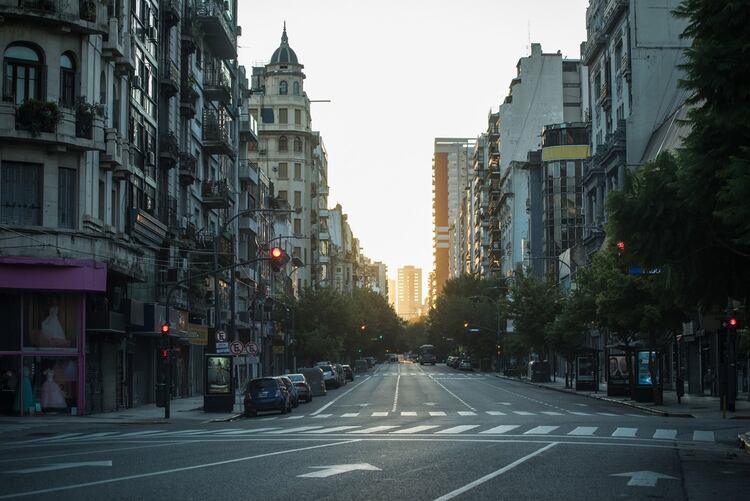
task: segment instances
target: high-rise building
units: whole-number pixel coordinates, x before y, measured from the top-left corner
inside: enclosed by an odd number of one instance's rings
[[[398,293],[397,284],[396,280],[390,278],[387,280],[388,286],[388,304],[391,305],[397,312],[397,301]]]
[[[431,305],[449,278],[460,274],[455,264],[451,260],[451,226],[455,235],[463,229],[459,219],[461,206],[465,198],[465,191],[469,183],[469,175],[472,164],[471,158],[475,140],[464,138],[436,138],[434,144],[433,169],[432,183],[433,189],[433,220],[434,226],[433,249],[433,268],[435,275],[435,283],[431,292],[435,297],[431,298]],[[453,251],[456,255],[457,246]],[[458,241],[454,237],[453,242]]]
[[[422,269],[408,265],[398,269],[397,280],[398,278],[398,306],[397,313],[405,320],[410,320],[416,318],[420,313],[422,306]]]

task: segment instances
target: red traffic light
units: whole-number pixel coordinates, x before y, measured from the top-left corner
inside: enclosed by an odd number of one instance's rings
[[[162,324],[161,329],[161,333],[165,335],[169,334],[170,328],[170,326],[168,322],[166,322]]]
[[[278,247],[274,247],[270,249],[270,255],[271,267],[274,272],[280,271],[290,260],[289,255],[282,248]]]
[[[270,252],[271,257],[275,259],[276,259],[280,258],[283,254],[284,252],[281,248],[277,247],[273,247]]]
[[[169,358],[169,349],[165,348],[163,348],[159,350],[159,354],[161,359],[165,360]]]
[[[728,319],[728,323],[727,321],[729,327],[736,327],[738,323],[737,319],[734,317],[732,317]]]
[[[624,252],[625,250],[625,242],[623,241],[618,241],[616,244],[617,248],[620,252]]]

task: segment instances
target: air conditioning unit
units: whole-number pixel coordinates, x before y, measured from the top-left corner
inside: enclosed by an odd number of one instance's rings
[[[154,166],[155,164],[155,156],[154,152],[148,152],[147,155],[147,164],[151,166]]]

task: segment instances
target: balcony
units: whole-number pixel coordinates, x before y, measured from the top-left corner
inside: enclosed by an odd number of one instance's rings
[[[105,131],[105,151],[100,157],[100,167],[104,170],[110,170],[122,166],[125,162],[122,140],[116,128],[107,128]]]
[[[121,47],[111,47],[107,49],[107,43],[113,44],[110,42],[104,43],[104,50],[108,50],[113,54],[116,51],[120,51],[122,55],[113,56],[115,61],[115,73],[119,76],[128,74],[135,71],[135,64],[134,60],[135,52],[135,43],[134,38],[129,34],[127,34],[122,37],[123,41]]]
[[[238,164],[238,172],[240,181],[249,181],[257,184],[259,175],[258,170],[258,165],[256,162],[252,162],[248,160],[240,160]]]
[[[187,186],[193,184],[197,177],[197,158],[191,154],[182,152],[179,156],[179,181],[182,186]]]
[[[176,234],[179,233],[177,207],[177,199],[168,195],[162,200],[161,200],[158,206],[158,219],[167,227],[169,231]]]
[[[232,98],[231,77],[228,71],[219,60],[213,67],[208,67],[204,73],[203,88],[203,94],[205,100],[218,101],[224,104],[229,104]]]
[[[177,25],[180,21],[180,6],[178,0],[161,0],[160,5],[160,12],[162,16],[162,19],[166,27],[170,28]]]
[[[620,70],[619,68],[620,75],[624,77],[628,81],[630,81],[631,71],[630,59],[628,53],[623,53],[620,63]]]
[[[162,168],[169,169],[174,168],[178,162],[180,153],[178,140],[175,134],[171,132],[170,133],[159,135],[159,163]]]
[[[58,151],[62,150],[81,151],[105,150],[103,118],[98,115],[80,114],[73,110],[65,108],[59,109],[56,104],[40,101],[31,101],[17,107],[13,102],[0,102],[0,143],[11,141],[32,143]]]
[[[108,60],[114,60],[125,56],[125,38],[122,33],[119,19],[113,17],[108,20],[108,33],[104,35],[103,39],[102,52],[103,57]]]
[[[196,102],[199,96],[195,86],[194,80],[190,77],[182,81],[180,93],[180,111],[181,115],[191,120],[196,114]]]
[[[95,0],[81,0],[77,1],[65,0],[0,0],[0,17],[16,19],[27,25],[44,25],[58,28],[62,30],[94,35],[106,35],[108,30],[106,15],[106,6],[102,3]]]
[[[166,58],[162,63],[160,70],[160,87],[163,94],[166,98],[170,98],[176,95],[180,90],[179,86],[180,74],[177,65],[170,58]]]
[[[609,91],[609,82],[604,82],[600,88],[599,92],[599,96],[597,98],[597,104],[605,109],[611,109],[611,95]]]
[[[204,108],[203,119],[203,149],[208,154],[226,155],[235,158],[236,152],[231,139],[231,120],[223,110],[217,111],[208,108]]]
[[[240,123],[239,132],[240,140],[245,141],[249,141],[257,143],[258,141],[257,122],[253,116],[248,114],[240,114]]]
[[[188,54],[191,54],[195,52],[197,48],[197,39],[196,35],[198,28],[198,26],[193,15],[189,14],[182,19],[180,36],[182,49]]]
[[[604,33],[608,33],[615,28],[615,22],[619,19],[621,14],[629,7],[629,0],[607,0],[602,11],[602,30]]]
[[[197,22],[199,23],[204,34],[204,39],[208,47],[212,54],[222,59],[233,59],[237,57],[236,40],[235,34],[225,14],[225,6],[224,2],[215,0],[198,0],[196,4],[195,17]]]
[[[224,180],[220,181],[203,181],[201,192],[204,206],[207,208],[215,208],[224,209],[229,208],[232,203],[232,198],[228,183]]]

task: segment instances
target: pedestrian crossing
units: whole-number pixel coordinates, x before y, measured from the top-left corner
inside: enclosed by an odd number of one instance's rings
[[[372,426],[350,425],[332,426],[318,425],[283,427],[266,427],[242,429],[230,428],[199,430],[194,429],[173,431],[153,430],[126,432],[67,433],[24,441],[15,443],[31,444],[92,443],[114,440],[152,440],[204,439],[211,438],[227,439],[260,436],[319,435],[392,435],[396,436],[413,435],[429,435],[444,436],[469,435],[481,437],[506,436],[592,438],[630,439],[639,440],[652,440],[665,443],[676,442],[691,442],[712,443],[716,442],[715,432],[711,430],[654,429],[649,427],[578,426],[567,424],[534,426],[519,424],[507,424],[492,426],[477,424],[450,425],[430,424],[397,424]]]
[[[405,417],[474,417],[479,415],[498,416],[566,416],[615,417],[627,416],[644,418],[646,415],[634,414],[619,414],[603,412],[590,412],[586,413],[575,411],[560,412],[556,411],[512,411],[508,410],[500,411],[495,410],[479,411],[446,411],[434,410],[424,411],[404,410],[402,411],[371,411],[345,412],[340,414],[326,413],[312,415],[296,415],[292,416],[274,415],[260,417],[255,419],[261,421],[290,420],[298,420],[306,418],[323,419],[332,418],[382,418]]]
[[[443,378],[447,377],[461,379],[476,379],[493,377],[485,374],[469,373],[457,373],[453,372],[439,373],[413,372],[387,372],[385,373],[376,373],[369,375],[372,377],[392,377],[399,376],[403,377],[414,376]]]

